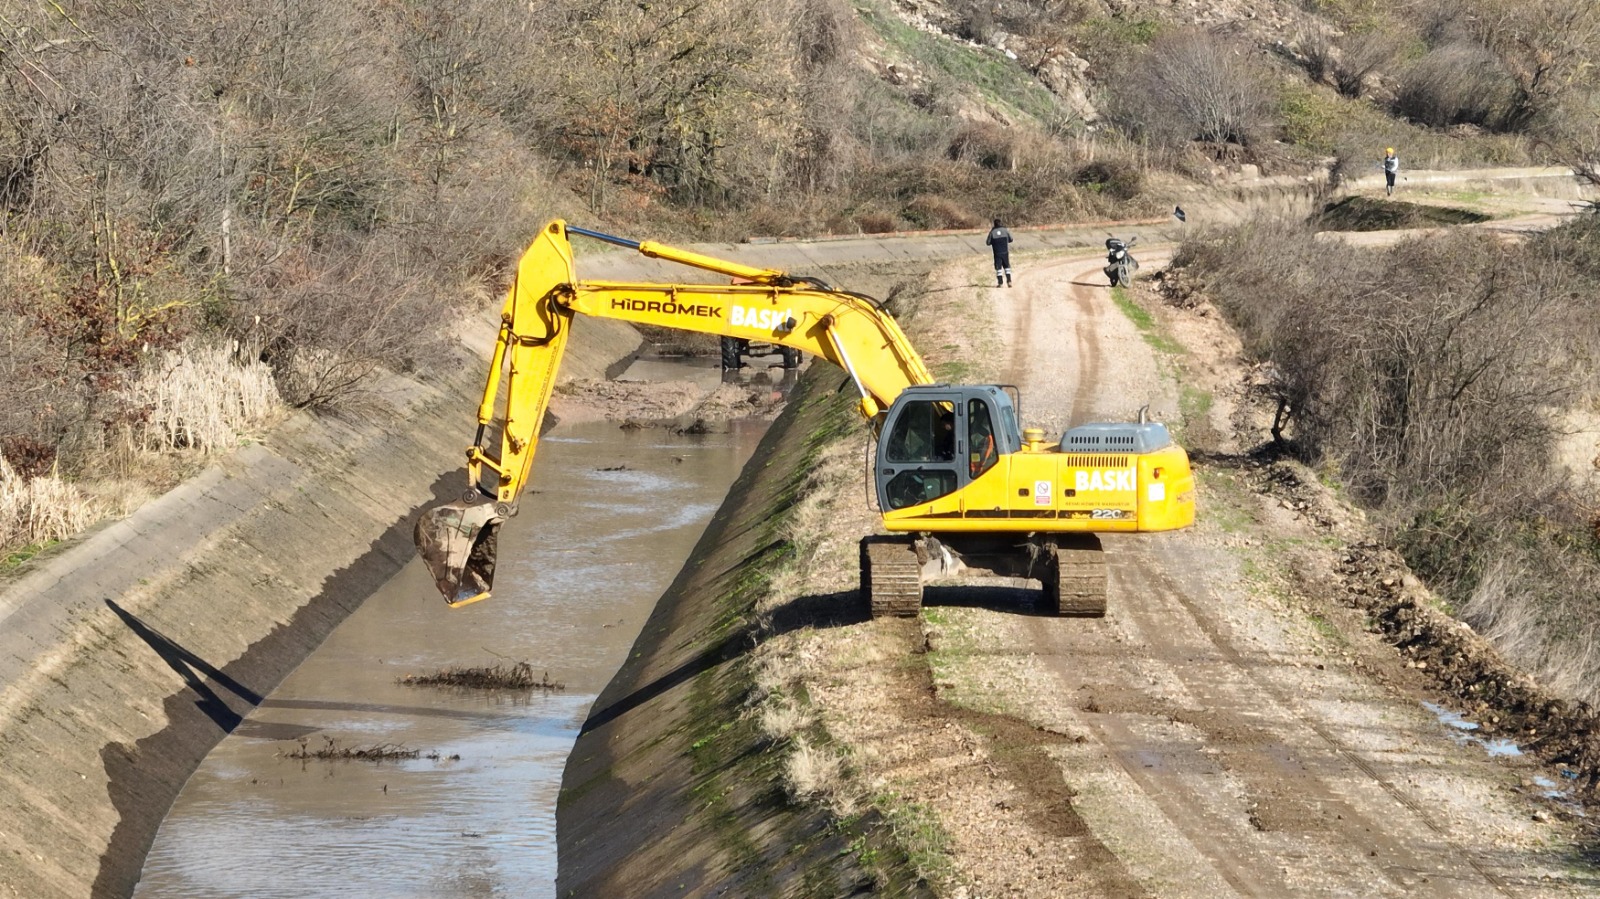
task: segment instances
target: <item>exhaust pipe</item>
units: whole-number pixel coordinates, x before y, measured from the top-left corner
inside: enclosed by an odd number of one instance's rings
[[[451,609],[490,598],[496,560],[498,529],[506,518],[496,512],[495,504],[486,502],[472,504],[457,501],[423,511],[416,524],[414,538],[417,549],[437,587]]]

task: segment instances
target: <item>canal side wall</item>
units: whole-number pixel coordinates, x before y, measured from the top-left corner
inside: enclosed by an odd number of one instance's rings
[[[31,562],[20,576],[0,585],[0,897],[121,897],[131,893],[160,822],[183,785],[208,752],[353,610],[415,556],[410,533],[419,508],[460,497],[463,461],[483,383],[481,330],[493,335],[494,321],[484,320],[443,375],[426,381],[391,376],[378,389],[392,411],[360,420],[300,413],[125,519],[101,526]],[[561,379],[601,377],[637,351],[641,337],[625,323],[595,320],[573,334]]]
[[[813,364],[802,376],[784,412],[770,428],[673,584],[654,608],[622,667],[593,705],[566,764],[557,811],[558,872],[556,896],[568,897],[928,895],[907,858],[874,812],[839,819],[815,804],[794,803],[783,788],[783,766],[793,747],[765,738],[752,711],[757,694],[750,652],[766,635],[792,627],[827,627],[864,618],[857,591],[802,600],[763,623],[755,610],[773,573],[794,561],[786,524],[820,451],[837,440],[863,440],[865,427],[855,410],[857,394],[831,365]]]

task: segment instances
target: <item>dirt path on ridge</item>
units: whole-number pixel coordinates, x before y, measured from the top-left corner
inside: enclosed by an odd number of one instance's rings
[[[1213,398],[1207,411],[1182,417],[1177,369],[1114,303],[1095,256],[1020,265],[1016,289],[988,288],[983,271],[950,271],[918,316],[953,323],[988,314],[1002,345],[975,348],[991,369],[978,376],[1021,387],[1023,426],[1045,426],[1052,440],[1070,423],[1131,418],[1147,403],[1153,418],[1178,423],[1204,477],[1198,526],[1168,535],[1104,535],[1110,573],[1110,611],[1104,619],[1060,619],[1034,614],[1030,582],[973,581],[929,588],[921,622],[875,622],[822,637],[830,662],[811,661],[813,695],[873,789],[934,817],[946,835],[953,870],[935,876],[944,894],[961,897],[1288,896],[1551,897],[1595,890],[1594,874],[1578,863],[1559,799],[1539,799],[1540,769],[1525,757],[1498,757],[1432,712],[1422,677],[1339,603],[1309,595],[1303,584],[1334,575],[1337,541],[1360,522],[1283,502],[1254,490],[1236,427],[1246,415],[1236,341],[1217,317],[1158,310],[1162,331],[1189,349],[1182,384]],[[897,662],[908,649],[929,649],[930,684]],[[963,340],[958,325],[939,324],[927,345]],[[1165,259],[1148,249],[1138,290]]]

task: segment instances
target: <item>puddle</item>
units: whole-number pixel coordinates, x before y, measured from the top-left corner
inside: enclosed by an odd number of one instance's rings
[[[1490,757],[1514,757],[1523,755],[1520,749],[1513,741],[1502,738],[1498,738],[1482,742]]]
[[[1531,781],[1541,791],[1539,795],[1548,799],[1561,799],[1566,798],[1570,795],[1554,781],[1542,776],[1534,776]]]
[[[1422,703],[1441,723],[1461,733],[1457,735],[1458,742],[1480,746],[1492,757],[1520,757],[1523,753],[1514,741],[1501,738],[1491,738],[1487,739],[1471,735],[1480,729],[1480,725],[1467,719],[1459,713],[1434,703],[1426,701]]]
[[[1516,742],[1502,738],[1485,739],[1472,734],[1480,729],[1480,725],[1467,719],[1459,713],[1431,702],[1423,702],[1424,707],[1436,716],[1440,722],[1457,732],[1456,740],[1464,745],[1476,745],[1484,749],[1491,757],[1506,758],[1518,758],[1524,754]],[[1536,796],[1559,803],[1569,813],[1577,817],[1587,817],[1583,805],[1575,799],[1568,786],[1541,775],[1534,775],[1527,781],[1535,787]],[[1576,772],[1562,771],[1563,777],[1576,780]]]
[[[1430,702],[1423,702],[1424,706],[1437,717],[1440,722],[1452,728],[1463,731],[1475,731],[1480,727],[1477,723],[1466,720],[1461,714]]]
[[[554,808],[565,758],[592,701],[620,664],[655,600],[664,592],[765,429],[765,422],[734,422],[704,436],[673,436],[662,430],[624,431],[609,423],[563,425],[539,449],[531,493],[503,532],[495,599],[455,611],[446,610],[419,563],[413,561],[334,631],[237,730],[216,747],[186,785],[155,838],[134,896],[200,899],[243,896],[398,897],[553,896],[555,872]],[[397,677],[455,666],[525,661],[567,687],[563,693],[500,694],[398,685]],[[422,757],[395,762],[297,761],[282,757],[305,743],[313,752],[331,738],[345,749],[387,744],[420,751]]]

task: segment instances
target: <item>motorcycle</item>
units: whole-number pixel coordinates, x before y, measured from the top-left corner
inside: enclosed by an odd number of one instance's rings
[[[1126,241],[1114,237],[1106,239],[1107,263],[1103,269],[1112,287],[1129,284],[1138,268],[1138,261],[1131,255],[1130,248],[1136,244],[1138,237],[1134,236]]]

